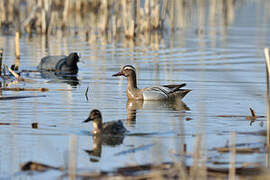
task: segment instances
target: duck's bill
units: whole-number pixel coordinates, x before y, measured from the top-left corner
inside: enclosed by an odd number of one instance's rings
[[[77,53],[78,57],[78,62],[81,62],[81,59],[80,61],[81,57],[81,53]]]
[[[120,76],[125,75],[121,72],[118,72],[118,73],[111,75],[114,76]]]
[[[85,123],[86,123],[90,121],[94,121],[92,120],[94,119],[88,118],[82,122]]]

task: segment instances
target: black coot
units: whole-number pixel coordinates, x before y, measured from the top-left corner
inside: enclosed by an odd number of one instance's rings
[[[77,74],[78,70],[78,68],[77,64],[79,61],[79,57],[78,53],[72,53],[68,55],[70,56],[47,56],[41,59],[41,61],[39,65],[38,64],[38,69],[41,71],[55,71],[60,73]]]

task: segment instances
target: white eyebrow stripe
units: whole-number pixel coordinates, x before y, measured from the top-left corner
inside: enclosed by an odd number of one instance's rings
[[[130,66],[126,66],[125,65],[124,70],[129,70],[127,69],[135,71],[137,70],[133,67]]]

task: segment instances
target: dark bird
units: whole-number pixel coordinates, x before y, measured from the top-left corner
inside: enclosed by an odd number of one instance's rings
[[[40,64],[37,66],[40,71],[54,71],[59,73],[76,74],[77,74],[78,70],[77,62],[78,64],[80,58],[78,54],[73,52],[74,53],[70,53],[69,56],[47,56],[42,58]]]

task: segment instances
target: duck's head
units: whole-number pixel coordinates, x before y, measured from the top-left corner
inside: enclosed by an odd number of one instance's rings
[[[70,65],[77,64],[79,61],[80,56],[79,53],[75,52],[72,53],[71,52],[67,58],[67,64]]]
[[[135,74],[136,76],[136,69],[131,65],[125,65],[122,69],[121,67],[121,71],[115,74],[112,75],[115,76],[123,76],[127,77],[131,76]]]
[[[91,111],[87,119],[83,121],[85,123],[91,121],[93,121],[94,124],[98,124],[102,123],[102,116],[100,111],[96,109],[95,109]]]

